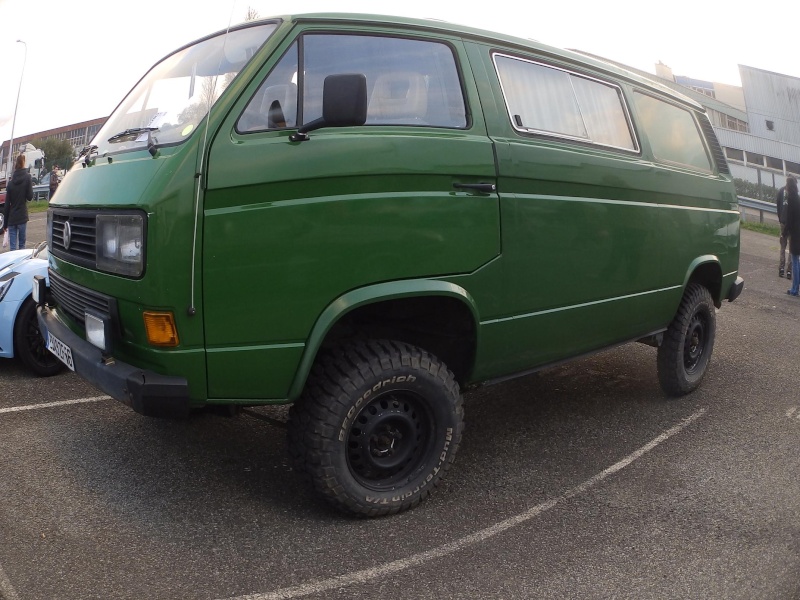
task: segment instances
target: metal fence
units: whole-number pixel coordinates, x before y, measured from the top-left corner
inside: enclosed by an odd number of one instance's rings
[[[777,226],[779,225],[777,213],[777,207],[774,203],[738,196],[740,214],[743,221],[756,221]]]

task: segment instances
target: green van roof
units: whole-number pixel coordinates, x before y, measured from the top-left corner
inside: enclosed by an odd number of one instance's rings
[[[293,15],[278,15],[240,24],[235,27],[248,26],[263,21],[274,21],[279,19],[286,22],[301,23],[315,22],[324,23],[345,23],[358,25],[401,26],[407,29],[417,29],[459,36],[489,43],[498,42],[507,47],[516,47],[522,50],[530,51],[575,65],[585,65],[596,71],[605,72],[617,78],[654,90],[703,112],[703,106],[694,100],[665,85],[613,64],[584,54],[552,46],[533,40],[443,21],[373,14],[347,13],[308,13]]]

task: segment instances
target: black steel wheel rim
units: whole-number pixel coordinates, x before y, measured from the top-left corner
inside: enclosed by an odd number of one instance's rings
[[[426,404],[420,396],[409,391],[395,392],[380,395],[363,407],[350,426],[347,438],[347,462],[351,473],[360,484],[376,491],[389,490],[408,481],[425,463],[431,451],[434,428],[433,418]]]
[[[700,363],[704,355],[707,338],[707,321],[704,315],[700,313],[695,313],[690,321],[685,340],[684,347],[684,367],[687,373],[691,373],[695,371]]]
[[[35,317],[26,323],[24,338],[29,350],[31,357],[36,364],[44,368],[50,367],[59,361],[46,347],[37,322]]]

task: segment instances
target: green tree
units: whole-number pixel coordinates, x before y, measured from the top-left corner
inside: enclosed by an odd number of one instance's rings
[[[776,202],[777,189],[771,186],[764,184],[756,184],[743,179],[735,178],[734,182],[736,189],[737,195],[749,198],[772,202]]]
[[[36,139],[31,142],[35,147],[44,151],[45,155],[45,166],[48,171],[56,164],[62,169],[67,169],[72,166],[74,159],[74,150],[72,146],[68,141],[50,138],[46,139]]]

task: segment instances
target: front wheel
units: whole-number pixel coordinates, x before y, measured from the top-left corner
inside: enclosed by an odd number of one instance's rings
[[[677,313],[664,335],[663,341],[658,350],[657,361],[659,382],[666,393],[673,396],[680,396],[694,391],[700,384],[709,364],[714,345],[716,324],[714,303],[708,290],[703,286],[692,283],[687,287]]]
[[[36,305],[29,296],[23,303],[17,315],[14,330],[14,353],[28,369],[39,376],[51,376],[61,372],[64,366],[46,347],[38,323],[36,311]]]
[[[432,492],[451,465],[460,442],[464,423],[463,401],[453,374],[435,357],[422,350],[404,343],[381,340],[349,343],[323,355],[315,364],[303,395],[290,410],[289,447],[298,469],[309,478],[316,492],[339,509],[360,516],[379,516],[392,514],[414,507]]]

